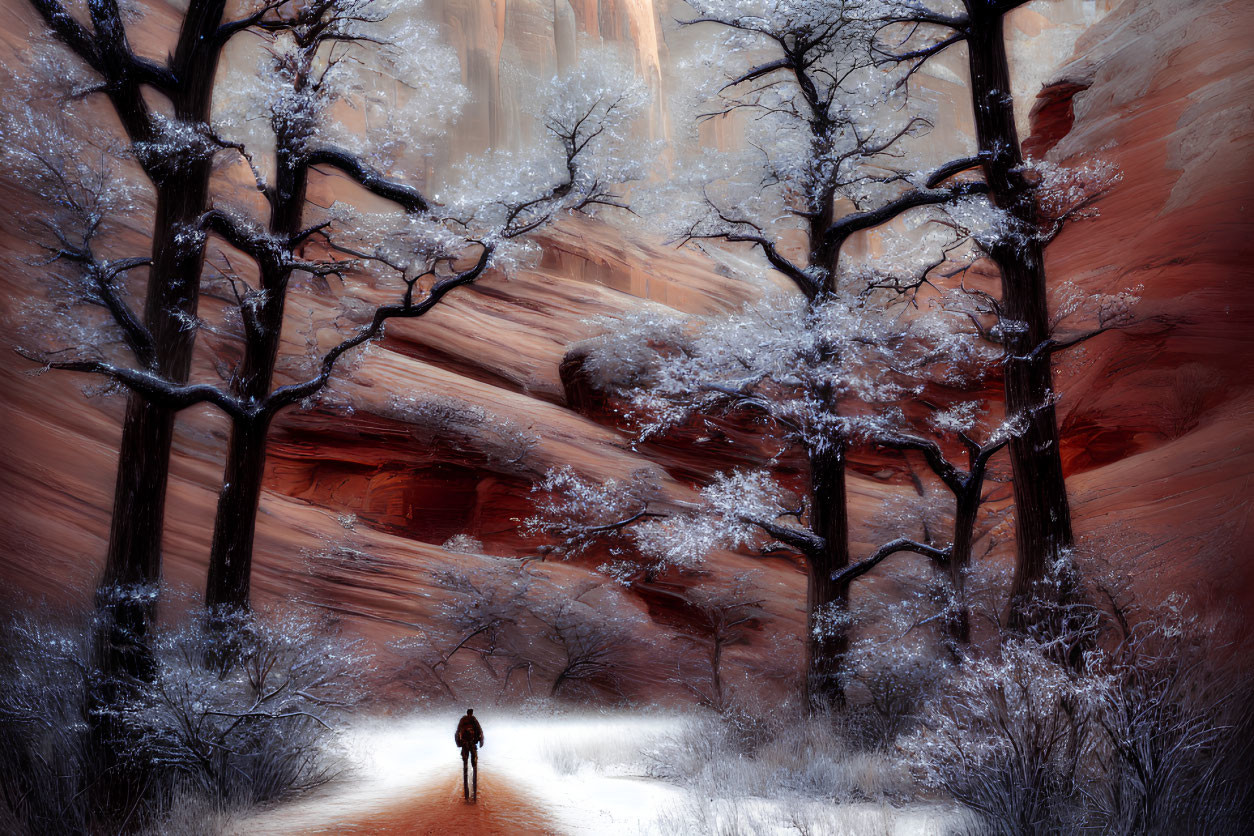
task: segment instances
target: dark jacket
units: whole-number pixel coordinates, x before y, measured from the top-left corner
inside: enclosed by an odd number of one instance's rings
[[[459,747],[468,748],[478,745],[482,745],[484,741],[483,731],[477,719],[471,715],[464,715],[459,720],[455,734],[455,742]]]

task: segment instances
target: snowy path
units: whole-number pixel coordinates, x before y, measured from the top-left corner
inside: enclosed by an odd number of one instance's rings
[[[486,743],[479,755],[481,801],[490,802],[495,788],[505,787],[529,805],[543,811],[549,832],[579,836],[598,834],[638,834],[646,832],[651,813],[675,805],[684,799],[682,790],[648,778],[605,774],[588,764],[561,775],[553,762],[570,761],[570,751],[603,751],[606,760],[628,758],[681,726],[679,718],[535,717],[500,715],[482,712]],[[459,712],[404,719],[383,719],[363,723],[350,733],[346,745],[356,773],[352,778],[298,801],[276,807],[241,824],[238,831],[259,834],[346,833],[383,833],[391,830],[373,825],[374,812],[411,807],[414,800],[437,792],[460,799],[460,757],[451,737]]]
[[[326,833],[562,834],[566,836],[676,836],[710,830],[710,814],[721,824],[741,823],[757,834],[796,834],[788,818],[798,807],[754,798],[710,804],[678,787],[643,775],[642,753],[681,729],[685,719],[676,715],[591,714],[584,716],[499,714],[485,708],[479,712],[486,742],[480,753],[480,801],[476,806],[461,802],[460,759],[451,738],[460,712],[364,722],[350,733],[347,745],[355,767],[355,776],[301,800],[279,806],[240,823],[235,833],[263,836]],[[943,815],[927,808],[897,809],[871,804],[835,807],[813,804],[804,806],[839,812],[816,832],[836,834],[940,834]],[[694,831],[693,809],[704,809],[705,826]]]

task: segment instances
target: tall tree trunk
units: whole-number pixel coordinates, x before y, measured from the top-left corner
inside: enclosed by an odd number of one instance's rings
[[[227,614],[245,608],[249,603],[252,550],[265,462],[268,421],[263,419],[237,419],[232,426],[223,484],[217,507],[206,593],[206,604],[212,611]]]
[[[1047,287],[1035,197],[1021,170],[1023,160],[1016,128],[1001,13],[982,12],[977,3],[969,3],[971,21],[967,41],[978,148],[987,157],[983,166],[993,202],[1011,217],[1013,230],[990,248],[989,254],[1000,269],[1002,282],[1002,321],[1008,358],[1003,369],[1006,413],[1027,416],[1026,429],[1009,443],[1014,482],[1017,558],[1011,595],[1010,626],[1022,629],[1029,603],[1052,564],[1073,545],[1071,517],[1059,448],[1059,435],[1053,399],[1052,363],[1049,352],[1033,352],[1049,338]]]
[[[234,419],[228,449],[222,487],[216,511],[205,600],[212,613],[248,609],[255,528],[263,483],[270,413],[263,408],[255,415]],[[256,308],[255,324],[247,325],[244,362],[236,380],[234,395],[251,408],[263,404],[271,389],[281,341],[286,293],[292,270],[280,263],[262,263],[260,277],[262,294]],[[309,168],[299,156],[280,151],[270,232],[277,237],[289,239],[301,231]]]
[[[109,543],[97,597],[101,625],[97,633],[97,660],[106,676],[149,677],[152,662],[145,644],[156,601],[153,588],[160,582],[164,508],[175,415],[172,410],[149,403],[134,392],[128,398],[120,446]],[[199,156],[169,169],[156,185],[156,212],[152,241],[152,254],[143,319],[153,339],[157,371],[176,384],[188,381],[196,331],[186,324],[196,316],[204,248],[198,236],[181,234],[194,229],[207,206],[212,161]],[[179,85],[171,97],[176,116],[183,121],[207,124],[221,44],[212,36],[222,21],[225,0],[193,0],[184,20],[172,64]]]
[[[844,664],[850,643],[849,626],[845,619],[849,601],[849,581],[837,583],[831,579],[834,573],[848,566],[850,560],[848,511],[845,478],[845,444],[842,438],[829,439],[832,448],[809,452],[811,490],[811,529],[824,542],[821,552],[809,556],[808,566],[806,624],[805,695],[810,711],[840,711],[846,706],[846,699],[842,680]],[[828,183],[819,188],[815,211],[809,222],[809,266],[824,271],[822,288],[810,304],[812,311],[836,293],[836,268],[841,248],[827,244],[826,232],[834,217],[835,205],[834,192]],[[838,404],[828,385],[818,394],[828,411],[835,413]]]
[[[954,608],[946,620],[946,636],[951,645],[950,653],[959,658],[970,641],[970,618],[965,586],[966,573],[971,563],[975,526],[980,505],[982,479],[973,477],[965,489],[958,494],[955,508],[954,533],[948,567],[951,592],[954,598]]]
[[[838,448],[810,455],[811,474],[812,530],[824,540],[825,546],[821,552],[810,556],[808,563],[806,659],[806,696],[811,710],[839,710],[846,704],[841,676],[849,644],[849,630],[843,619],[848,607],[848,583],[832,582],[832,574],[848,566],[849,558],[844,449]]]
[[[118,723],[114,708],[132,692],[134,683],[152,680],[156,664],[147,634],[155,614],[160,578],[164,509],[176,412],[129,393],[123,425],[105,564],[97,589],[93,655],[100,676],[89,690],[87,710],[92,746],[101,775],[93,787],[94,804],[103,815],[122,814],[133,807],[148,781],[142,770],[118,761],[114,747],[119,737],[130,733]],[[196,331],[187,325],[196,316],[204,248],[194,231],[207,205],[212,159],[196,156],[152,171],[156,195],[152,250],[143,317],[153,341],[155,371],[177,384],[188,381]],[[192,0],[183,23],[171,67],[178,82],[171,99],[177,119],[207,124],[221,44],[212,36],[222,21],[225,0]],[[151,139],[134,130],[147,123],[146,106],[136,87],[126,87],[109,94],[134,143]]]
[[[117,470],[109,544],[97,599],[108,627],[100,660],[106,672],[146,677],[148,664],[143,646],[156,597],[143,591],[160,583],[164,508],[175,419],[175,411],[152,403],[132,392],[128,397]],[[180,228],[194,227],[207,203],[209,164],[191,166],[159,187],[153,259],[145,308],[145,322],[153,338],[158,371],[173,382],[184,383],[189,377],[195,334],[180,317],[195,317],[203,247],[180,246],[174,240]]]

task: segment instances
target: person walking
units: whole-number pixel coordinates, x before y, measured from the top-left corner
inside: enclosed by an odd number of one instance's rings
[[[463,764],[463,780],[464,796],[467,801],[471,798],[471,789],[473,785],[475,798],[477,799],[477,748],[483,746],[484,738],[482,728],[474,715],[473,709],[468,708],[465,715],[459,719],[455,734],[455,742],[460,747]],[[468,766],[473,768],[473,784],[470,780],[468,774]]]

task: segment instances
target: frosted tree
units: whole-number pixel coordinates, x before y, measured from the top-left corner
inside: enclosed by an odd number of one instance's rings
[[[730,2],[692,3],[696,16],[684,23],[716,32],[718,39],[701,69],[712,96],[699,118],[740,118],[745,127],[747,152],[712,159],[698,174],[696,200],[675,219],[675,232],[685,238],[749,243],[763,252],[772,267],[794,285],[806,299],[805,306],[774,327],[799,338],[794,348],[809,379],[777,381],[806,395],[779,416],[801,430],[794,435],[810,461],[809,531],[818,538],[798,545],[811,554],[810,613],[844,608],[850,576],[840,577],[851,566],[844,474],[849,445],[862,431],[849,402],[886,403],[904,395],[903,389],[879,388],[876,365],[897,363],[891,325],[884,333],[867,299],[887,273],[896,289],[916,285],[947,258],[949,245],[917,259],[901,258],[874,278],[841,262],[842,249],[854,234],[882,226],[913,211],[967,201],[985,191],[984,183],[951,179],[978,164],[977,158],[956,159],[927,172],[910,171],[900,164],[913,138],[929,130],[930,121],[903,108],[895,76],[875,70],[874,57],[863,47],[876,25],[873,7],[861,2]],[[827,636],[810,635],[808,671],[812,690],[840,693],[835,674],[848,643],[844,630],[833,627]],[[755,402],[742,405],[777,412],[783,403],[761,392]],[[745,57],[756,54],[769,59],[745,67]],[[939,551],[917,543],[932,559],[941,559]],[[870,338],[866,343],[845,338],[849,333]],[[746,388],[731,381],[737,399]]]
[[[652,380],[653,394],[639,393],[642,408],[656,415],[659,429],[697,411],[732,407],[759,410],[805,452],[810,464],[809,518],[803,529],[777,524],[774,498],[743,485],[710,487],[715,496],[759,497],[761,507],[716,509],[715,518],[734,521],[725,543],[738,544],[760,529],[805,554],[810,565],[810,613],[843,608],[848,583],[831,580],[850,566],[845,470],[848,446],[869,427],[853,402],[890,403],[906,391],[887,374],[878,379],[876,365],[897,362],[894,353],[906,338],[868,302],[866,274],[842,268],[840,251],[855,233],[882,226],[908,212],[967,200],[987,189],[981,182],[951,180],[980,162],[975,158],[955,160],[926,172],[905,171],[897,163],[911,139],[929,128],[927,118],[901,114],[894,76],[875,69],[875,57],[864,47],[876,23],[862,3],[696,2],[696,16],[682,23],[711,30],[716,38],[685,74],[698,80],[699,120],[740,118],[745,131],[745,152],[709,153],[683,167],[664,195],[672,233],[680,241],[707,240],[747,244],[761,251],[772,268],[799,292],[799,298],[779,297],[726,322],[703,324],[691,362],[678,357]],[[840,701],[836,673],[848,639],[843,628],[809,637],[810,691]],[[902,285],[916,284],[946,259],[947,245],[915,264],[903,259],[891,271]],[[636,336],[651,332],[650,342],[683,327],[641,320]],[[695,543],[669,550],[690,560],[701,552]],[[940,550],[916,543],[925,554],[940,559]],[[712,530],[702,537],[707,544],[719,539]],[[770,59],[752,64],[749,55]],[[738,522],[746,516],[762,525]]]
[[[219,56],[232,37],[254,26],[266,5],[228,20],[222,0],[189,0],[172,50],[164,62],[145,58],[132,51],[127,32],[139,11],[110,0],[86,3],[86,17],[54,0],[29,0],[54,43],[35,43],[20,68],[5,66],[5,153],[14,175],[47,203],[47,212],[23,216],[16,222],[33,226],[31,240],[43,246],[47,256],[34,262],[48,281],[49,305],[34,317],[53,317],[48,329],[28,342],[26,354],[46,366],[82,371],[125,369],[127,402],[120,443],[108,545],[97,593],[91,681],[84,706],[100,771],[112,779],[90,783],[92,806],[101,811],[124,812],[137,788],[148,784],[143,765],[118,762],[114,742],[127,737],[112,708],[157,674],[150,636],[160,578],[164,505],[176,411],[210,395],[201,385],[189,383],[205,243],[196,230],[207,206],[212,169],[221,155],[235,153],[209,126]],[[120,233],[124,221],[135,222],[141,191],[148,194],[154,207],[147,243],[137,244]],[[67,344],[49,344],[48,336],[65,338]]]
[[[947,408],[929,411],[922,427],[891,428],[877,435],[874,440],[877,445],[904,451],[913,450],[921,454],[928,466],[952,497],[952,504],[948,513],[952,521],[951,534],[945,555],[944,568],[948,577],[948,600],[943,614],[945,630],[951,654],[960,659],[971,636],[970,615],[971,608],[966,595],[966,578],[971,569],[985,482],[990,461],[1020,430],[1024,422],[1019,416],[983,432],[983,439],[978,441],[982,403],[968,399]],[[966,456],[966,469],[954,463],[945,452],[957,442]],[[847,571],[867,570],[873,567],[864,561]],[[907,520],[897,520],[898,525],[905,527]],[[908,513],[917,514],[917,507],[911,507]]]
[[[534,531],[552,536],[558,549],[585,549],[586,534],[638,538],[649,560],[687,565],[715,547],[738,547],[766,535],[803,554],[810,569],[807,678],[812,696],[841,702],[840,663],[848,644],[848,584],[893,554],[915,550],[946,568],[953,583],[952,616],[946,619],[949,636],[961,644],[969,632],[961,578],[967,569],[984,474],[991,457],[1040,417],[1048,402],[1020,402],[1007,409],[1006,421],[978,443],[939,406],[921,428],[904,419],[933,377],[959,392],[991,372],[1003,350],[980,344],[1014,326],[989,296],[948,280],[963,276],[972,259],[1007,235],[1006,214],[987,199],[988,183],[962,177],[985,163],[986,150],[919,172],[909,162],[918,155],[917,138],[932,127],[908,94],[912,63],[887,61],[875,47],[879,33],[894,25],[898,5],[878,2],[725,2],[693,2],[696,16],[681,23],[715,33],[707,51],[684,69],[697,88],[698,120],[737,119],[746,150],[702,154],[669,179],[660,210],[676,240],[749,244],[798,295],[776,295],[730,319],[683,322],[642,314],[590,348],[585,363],[592,377],[627,396],[641,417],[646,436],[709,413],[748,410],[806,454],[811,475],[804,507],[790,512],[800,527],[778,521],[789,508],[766,474],[728,474],[706,489],[700,509],[657,521],[654,509],[615,488],[598,509],[596,488],[555,473],[543,487],[563,497],[543,504]],[[861,561],[851,559],[845,484],[846,455],[858,444],[916,450],[954,496],[951,543],[939,546],[897,537]],[[1100,167],[1077,174],[1039,165],[1033,175],[1052,202],[1040,235],[1055,235],[1063,222],[1084,212],[1111,175]],[[890,255],[869,264],[841,254],[853,235],[874,229]],[[1103,313],[1099,327],[1057,342],[1073,344],[1116,323]],[[966,470],[954,464],[947,452],[957,449],[969,455]]]
[[[436,626],[425,628],[420,635],[400,640],[392,645],[446,696],[453,698],[471,688],[486,696],[489,687],[503,696],[516,681],[532,696],[536,677],[548,678],[548,695],[556,697],[577,692],[587,695],[599,689],[617,691],[624,680],[635,618],[618,614],[621,594],[606,587],[604,580],[562,584],[528,572],[527,564],[503,559],[474,564],[473,559],[455,568],[431,573],[442,594]],[[458,667],[455,661],[469,657],[477,662],[468,670]],[[487,674],[480,682],[475,682],[474,672]],[[582,600],[597,591],[597,601]]]
[[[223,0],[191,0],[182,15],[174,48],[165,61],[155,61],[134,53],[126,32],[137,11],[111,0],[87,3],[87,22],[58,0],[29,0],[58,46],[34,55],[8,90],[65,91],[70,103],[103,97],[121,129],[105,146],[123,152],[138,165],[155,201],[148,252],[109,257],[89,246],[102,231],[101,218],[83,228],[90,235],[56,240],[52,255],[103,281],[92,294],[110,310],[135,364],[123,426],[108,548],[98,598],[104,621],[99,648],[103,669],[147,677],[152,661],[142,646],[156,600],[148,589],[159,580],[164,501],[175,414],[197,391],[187,385],[196,331],[186,326],[197,314],[204,243],[194,232],[207,206],[211,169],[224,144],[208,129],[217,67],[222,50],[233,36],[254,26],[272,1],[234,19],[226,18]],[[99,166],[79,166],[50,194],[106,188],[114,181],[99,178]],[[18,134],[32,141],[56,141],[60,134],[25,133],[39,125],[28,120]],[[126,279],[141,268],[147,273],[146,289],[127,290]],[[65,155],[36,151],[55,166]],[[43,101],[46,109],[67,108],[67,101]],[[170,384],[160,394],[149,383],[157,378]],[[59,209],[75,212],[88,206],[81,202],[77,208],[60,203]],[[150,94],[165,101],[159,107]]]
[[[425,87],[421,61],[447,67],[451,55],[425,46],[435,34],[417,20],[389,21],[399,34],[387,39],[388,7],[372,0],[325,0],[304,4],[277,4],[256,21],[267,37],[268,52],[256,72],[235,83],[244,113],[215,114],[224,134],[239,133],[252,119],[270,127],[274,169],[268,178],[256,171],[257,183],[269,206],[269,222],[262,226],[234,207],[215,207],[200,219],[199,229],[215,233],[256,262],[255,287],[234,271],[223,273],[236,306],[232,322],[243,343],[243,359],[231,373],[228,388],[217,393],[214,399],[233,419],[210,556],[206,601],[210,607],[247,605],[252,545],[269,425],[275,411],[315,392],[325,380],[271,399],[289,289],[300,274],[319,277],[350,272],[354,265],[330,258],[306,260],[300,256],[316,235],[328,240],[333,217],[306,224],[306,194],[311,172],[321,167],[338,169],[356,177],[365,189],[394,203],[412,216],[429,210],[430,203],[418,190],[388,179],[375,167],[383,156],[367,142],[367,153],[350,152],[334,142],[337,131],[328,111],[339,103],[367,107],[353,91],[370,89],[370,79],[361,79],[360,67],[375,66]],[[436,258],[454,259],[455,241],[440,239],[437,226],[411,216],[397,225],[392,248],[412,251],[394,261],[380,254],[373,258],[395,266],[406,285],[402,308],[411,308],[418,275],[430,272]],[[446,93],[437,77],[420,94],[441,94],[455,103],[459,97],[455,86]],[[235,139],[247,154],[250,140],[264,148],[263,141],[246,134]],[[412,112],[419,126],[441,114]],[[376,47],[370,55],[361,55],[361,46]],[[364,342],[380,330],[378,326],[358,342]],[[375,235],[388,234],[381,222]]]
[[[800,503],[780,487],[767,469],[719,474],[687,508],[666,502],[643,475],[628,484],[590,484],[569,470],[553,471],[538,488],[544,494],[529,530],[550,540],[548,548],[563,556],[579,555],[595,542],[608,539],[619,558],[603,568],[627,581],[642,561],[654,572],[670,567],[692,568],[714,549],[778,546],[800,555],[807,567],[807,684],[812,700],[835,705],[843,701],[843,666],[852,625],[848,610],[851,583],[893,555],[913,551],[958,577],[955,597],[970,557],[971,536],[986,462],[1005,442],[1009,429],[974,448],[969,472],[952,465],[937,440],[914,432],[900,405],[918,396],[931,375],[956,386],[975,378],[995,354],[981,344],[959,316],[940,310],[908,316],[885,312],[854,293],[842,292],[812,303],[797,295],[775,294],[733,316],[681,321],[640,313],[586,345],[585,367],[594,380],[628,400],[645,437],[712,416],[741,413],[757,417],[764,433],[806,454],[812,469],[808,493]],[[867,444],[918,450],[955,495],[955,530],[950,543],[937,545],[897,536],[860,560],[853,560],[848,546],[848,514],[842,481],[821,478],[830,459]],[[966,641],[965,615],[954,619],[949,631],[959,641]],[[944,415],[936,416],[936,427],[948,428]]]
[[[904,170],[900,162],[912,139],[931,128],[926,116],[905,112],[896,76],[875,70],[874,57],[864,46],[877,24],[872,5],[862,2],[779,2],[775,0],[700,0],[691,4],[697,15],[680,23],[712,31],[705,54],[693,61],[684,74],[694,80],[698,122],[737,117],[749,151],[708,154],[675,182],[688,193],[668,197],[683,202],[673,221],[673,230],[685,238],[748,243],[761,250],[772,266],[812,300],[834,290],[840,251],[853,234],[880,226],[915,208],[948,204],[987,190],[980,182],[946,183],[955,176],[980,164],[977,158],[956,159],[927,172]],[[771,58],[755,65],[747,60],[754,55]]]
[[[234,377],[229,408],[233,429],[215,527],[206,600],[210,606],[247,607],[255,519],[260,497],[268,425],[278,410],[310,399],[326,386],[338,361],[348,352],[381,336],[389,319],[421,317],[453,290],[472,283],[491,268],[507,268],[527,253],[524,237],[564,212],[592,212],[596,207],[624,205],[612,190],[615,184],[635,177],[635,162],[626,151],[626,133],[644,98],[636,78],[610,61],[579,68],[550,84],[542,114],[546,138],[527,158],[489,159],[471,167],[447,204],[429,206],[416,192],[376,176],[371,161],[339,151],[328,155],[318,144],[320,110],[335,99],[328,77],[335,51],[348,41],[376,43],[380,37],[328,23],[327,17],[354,25],[377,20],[362,17],[355,3],[342,7],[327,3],[311,20],[298,19],[285,27],[295,48],[275,58],[277,75],[290,83],[270,109],[279,168],[269,229],[261,233],[221,212],[210,213],[208,226],[259,263],[261,287],[238,296],[246,346],[243,367]],[[283,301],[289,277],[295,269],[316,275],[347,269],[337,255],[356,263],[377,265],[396,274],[402,290],[398,301],[375,309],[367,322],[325,353],[308,378],[274,388],[273,377],[283,323]],[[418,216],[404,219],[307,218],[303,184],[310,168],[326,162],[365,174],[363,186]],[[312,264],[296,258],[296,249],[313,238],[323,243],[331,259]],[[406,44],[401,44],[406,59],[423,60]]]
[[[750,573],[740,573],[727,588],[694,587],[682,594],[682,602],[691,619],[685,626],[689,632],[677,638],[689,644],[704,664],[708,688],[702,688],[683,670],[681,658],[675,680],[694,694],[700,703],[718,711],[724,711],[729,705],[731,695],[724,669],[725,653],[728,648],[745,642],[751,629],[764,618],[762,594]]]
[[[529,609],[531,615],[541,627],[540,633],[555,652],[554,674],[548,693],[553,697],[574,693],[594,694],[597,688],[621,694],[626,665],[625,661],[633,638],[629,623],[607,611],[612,607],[591,605],[580,600],[590,589],[586,588],[567,598],[553,597],[532,604]]]
[[[1049,316],[1040,249],[1070,220],[1091,215],[1093,201],[1118,180],[1118,173],[1100,161],[1069,168],[1023,161],[1015,134],[1001,29],[1002,16],[1021,2],[968,2],[964,13],[893,0],[847,0],[843,2],[722,0],[691,3],[697,15],[683,23],[716,31],[723,37],[688,70],[706,104],[698,119],[740,119],[747,151],[712,155],[690,170],[688,210],[675,213],[674,233],[681,238],[749,243],[811,300],[841,292],[840,282],[860,270],[866,289],[888,297],[913,294],[929,285],[944,296],[961,297],[978,334],[1002,347],[1007,417],[1019,430],[1007,439],[1015,477],[1018,567],[1012,616],[1022,621],[1031,607],[1028,586],[1064,554],[1072,539],[1059,457],[1049,356],[1131,320],[1132,294],[1090,299],[1074,293]],[[909,163],[922,152],[914,138],[932,127],[919,101],[909,96],[911,78],[927,59],[964,39],[968,44],[979,141],[972,154],[921,172]],[[890,254],[887,265],[852,267],[840,251],[854,233],[884,225],[908,212],[910,223],[928,219],[948,226],[957,234],[935,260],[909,261],[892,239],[893,227],[878,230]],[[964,275],[963,266],[985,254],[1001,268],[1004,289],[1000,297],[940,280]],[[812,475],[834,484],[844,464],[838,450],[825,461],[811,459]],[[957,485],[948,463],[930,455],[927,460],[953,490]],[[983,181],[952,179],[978,168]],[[748,55],[769,59],[748,65]],[[978,450],[969,464],[977,471]]]
[[[439,46],[435,30],[374,0],[328,0],[312,3],[280,3],[264,7],[249,20],[267,43],[259,72],[225,88],[242,105],[242,113],[224,109],[204,132],[245,159],[270,211],[264,224],[253,219],[247,208],[223,201],[205,210],[183,234],[190,239],[215,235],[255,263],[255,279],[228,265],[214,281],[232,305],[223,329],[243,341],[243,357],[224,385],[180,383],[155,371],[104,359],[72,359],[46,354],[42,360],[50,367],[92,372],[175,408],[207,401],[229,414],[232,427],[210,558],[206,602],[212,609],[247,607],[253,540],[270,422],[281,408],[312,402],[348,353],[382,336],[389,319],[422,317],[456,288],[472,283],[490,269],[507,269],[530,255],[526,236],[561,214],[622,205],[612,188],[637,174],[627,135],[645,97],[632,73],[600,53],[541,91],[542,139],[524,155],[496,155],[471,163],[448,186],[448,198],[438,203],[390,173],[405,167],[406,139],[439,133],[462,95],[453,54]],[[361,324],[342,333],[342,341],[315,352],[310,370],[276,386],[287,296],[301,275],[314,277],[362,275],[397,286],[396,301],[377,307],[350,299],[337,326],[356,318]],[[339,205],[326,212],[311,209],[305,197],[311,172],[334,168],[403,211],[366,214]],[[336,114],[339,107],[372,108],[371,94],[385,77],[402,79],[410,88],[412,108],[399,113],[389,105],[385,130],[362,139],[347,135]],[[258,122],[269,128],[255,137]]]
[[[411,663],[424,670],[446,696],[452,698],[457,695],[449,679],[450,666],[458,655],[473,654],[492,681],[500,680],[502,692],[507,689],[514,674],[521,672],[530,694],[532,671],[536,662],[524,635],[527,601],[532,592],[532,577],[507,564],[489,565],[478,568],[461,567],[433,573],[433,579],[443,592],[437,623],[445,634],[437,638],[425,633],[417,639],[404,639],[397,645]]]
[[[1003,30],[1005,16],[1027,0],[886,0],[873,12],[881,21],[870,43],[879,63],[905,69],[906,80],[932,58],[959,43],[966,45],[969,69],[969,88],[977,138],[977,152],[990,198],[1001,216],[1000,227],[981,244],[1001,273],[1001,293],[996,299],[986,295],[984,311],[998,320],[988,333],[1005,347],[1003,380],[1007,413],[1025,416],[1024,428],[1008,443],[1014,479],[1017,561],[1010,616],[1022,625],[1031,607],[1028,603],[1052,566],[1067,556],[1074,542],[1071,515],[1061,461],[1052,366],[1052,355],[1112,326],[1129,324],[1125,316],[1099,323],[1098,328],[1061,337],[1052,327],[1043,249],[1065,221],[1089,210],[1092,199],[1111,184],[1114,174],[1100,165],[1068,171],[1025,164],[1014,116],[1014,102]],[[1065,583],[1061,595],[1070,595]]]

